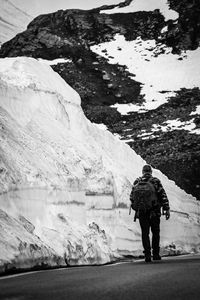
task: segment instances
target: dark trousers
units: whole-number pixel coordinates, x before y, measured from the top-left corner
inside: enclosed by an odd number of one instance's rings
[[[159,255],[159,251],[160,235],[160,216],[156,215],[153,215],[149,212],[145,212],[147,213],[140,214],[139,217],[139,222],[141,227],[142,237],[142,242],[145,256],[150,256],[151,254],[151,247],[149,235],[150,233],[150,229],[151,227],[152,237],[152,241],[153,255]]]

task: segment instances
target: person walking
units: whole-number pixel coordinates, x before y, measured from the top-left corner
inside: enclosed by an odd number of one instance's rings
[[[142,242],[144,250],[145,260],[147,262],[151,262],[151,247],[149,235],[151,227],[152,237],[153,260],[161,260],[160,251],[160,228],[161,206],[162,208],[167,220],[170,218],[170,211],[169,202],[165,191],[159,179],[152,176],[152,169],[150,165],[144,165],[142,172],[142,177],[137,178],[134,182],[130,196],[131,206],[135,213],[134,222],[138,217],[140,225],[142,236]]]

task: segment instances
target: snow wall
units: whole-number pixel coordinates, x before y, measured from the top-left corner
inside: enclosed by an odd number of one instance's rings
[[[85,117],[80,105],[80,97],[64,80],[47,65],[32,58],[21,57],[0,59],[0,272],[16,268],[25,268],[87,264],[100,264],[113,261],[125,255],[137,255],[142,254],[142,248],[139,224],[133,222],[133,213],[129,216],[129,196],[132,183],[136,177],[141,176],[141,170],[145,162],[127,145],[120,141],[109,132],[100,129]],[[161,248],[163,254],[198,252],[200,248],[200,224],[199,220],[200,206],[198,200],[184,192],[158,170],[154,170],[153,175],[160,179],[168,195],[172,212],[171,219],[167,222],[163,217],[161,223]]]

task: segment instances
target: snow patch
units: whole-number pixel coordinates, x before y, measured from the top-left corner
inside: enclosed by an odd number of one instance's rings
[[[168,1],[166,0],[133,0],[128,6],[122,7],[117,7],[113,9],[109,10],[102,10],[101,13],[109,14],[120,13],[129,13],[141,11],[153,11],[157,9],[159,9],[161,13],[165,17],[165,21],[170,20],[175,20],[179,18],[179,14],[175,11],[170,9],[169,6]]]
[[[196,114],[200,115],[200,106],[199,104],[196,108],[196,111],[191,112],[190,116],[191,115],[196,115]]]
[[[102,123],[103,124],[100,124],[92,123],[95,124],[97,127],[98,128],[102,130],[108,130],[107,126],[106,125]]]
[[[158,131],[167,132],[177,130],[184,130],[188,131],[192,134],[200,134],[200,129],[196,128],[196,126],[193,119],[190,120],[185,122],[182,122],[178,119],[174,119],[176,120],[168,120],[164,122],[161,124],[153,124],[151,130],[147,132],[146,130],[142,130],[143,132],[137,136],[140,137],[143,139],[145,139],[149,137],[149,136],[154,137],[153,133],[157,132]]]
[[[39,58],[38,61],[46,64],[52,66],[50,65],[55,65],[63,63],[72,62],[72,60],[63,58],[59,58],[52,60],[47,60]]]
[[[127,104],[123,104],[116,103],[110,107],[116,108],[121,115],[126,115],[131,112],[136,112],[141,113],[139,112],[144,112],[147,110],[142,109],[141,106],[134,104],[129,103]]]
[[[130,73],[135,74],[133,79],[142,83],[141,95],[144,95],[145,103],[142,105],[137,105],[117,104],[117,109],[124,114],[133,111],[143,111],[155,109],[159,106],[167,102],[169,97],[174,96],[176,91],[182,88],[187,88],[200,87],[200,69],[196,62],[200,60],[200,48],[194,51],[187,51],[181,55],[176,55],[172,54],[172,49],[161,44],[156,44],[156,40],[148,40],[144,41],[139,37],[133,41],[126,41],[123,35],[116,34],[114,41],[102,43],[98,45],[91,46],[91,50],[108,59],[109,64],[116,64],[125,65]]]
[[[176,120],[168,120],[163,123],[167,125],[159,125],[153,124],[152,127],[153,127],[152,131],[154,132],[160,130],[164,132],[176,130],[185,130],[191,132],[189,133],[193,133],[200,134],[200,129],[196,129],[195,130],[196,126],[194,122],[194,119],[189,120],[191,121],[182,122],[178,119],[174,119]]]

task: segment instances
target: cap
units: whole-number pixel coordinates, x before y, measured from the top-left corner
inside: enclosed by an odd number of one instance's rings
[[[142,173],[152,173],[152,169],[150,165],[144,165],[142,171]]]

